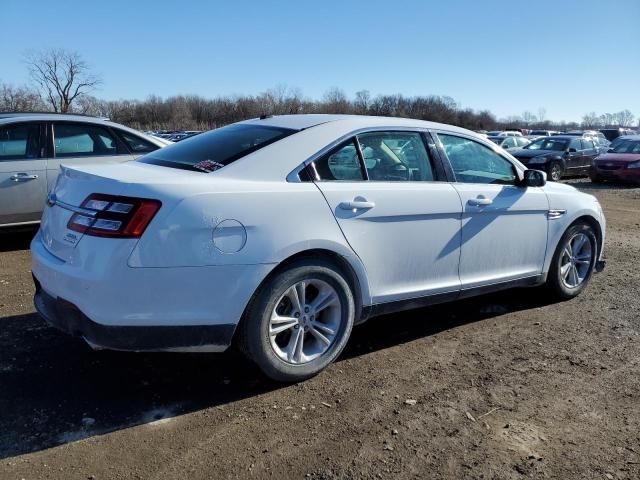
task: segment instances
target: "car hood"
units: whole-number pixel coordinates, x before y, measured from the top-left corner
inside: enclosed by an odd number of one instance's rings
[[[595,159],[597,163],[609,162],[622,163],[631,163],[635,162],[640,161],[640,154],[616,153],[608,153],[600,155]]]

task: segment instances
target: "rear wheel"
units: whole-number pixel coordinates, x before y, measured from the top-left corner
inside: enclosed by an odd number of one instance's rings
[[[553,258],[547,283],[555,295],[563,299],[569,299],[579,295],[589,282],[597,260],[598,250],[596,235],[592,227],[585,223],[577,223],[567,230],[559,243]]]
[[[355,304],[352,291],[344,276],[336,266],[329,262],[304,260],[296,263],[271,277],[262,287],[249,306],[242,324],[240,344],[243,351],[268,376],[276,381],[292,382],[302,380],[317,374],[337,358],[347,343],[355,319]]]
[[[553,161],[548,165],[547,170],[548,177],[553,181],[560,181],[563,173],[563,169],[561,163],[556,161]]]

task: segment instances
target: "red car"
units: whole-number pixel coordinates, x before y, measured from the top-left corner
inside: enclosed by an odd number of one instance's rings
[[[591,166],[589,176],[593,182],[598,183],[605,181],[616,181],[620,182],[640,184],[640,135],[636,135],[627,137],[607,153],[599,156],[594,159]]]

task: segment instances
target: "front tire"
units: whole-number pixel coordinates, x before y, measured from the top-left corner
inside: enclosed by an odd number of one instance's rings
[[[587,285],[593,273],[598,256],[598,247],[596,235],[592,227],[586,223],[578,223],[571,226],[564,234],[559,243],[553,258],[547,281],[547,285],[556,296],[561,299],[572,299],[581,293]]]
[[[345,347],[350,335],[355,317],[355,303],[353,293],[344,275],[333,263],[321,260],[301,260],[271,276],[260,288],[248,307],[242,322],[240,333],[240,348],[270,379],[283,382],[297,382],[316,375],[336,359]]]

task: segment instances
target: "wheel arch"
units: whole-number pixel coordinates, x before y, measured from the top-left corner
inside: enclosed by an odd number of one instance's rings
[[[352,289],[356,306],[356,315],[355,324],[362,323],[366,318],[366,306],[371,304],[369,289],[364,267],[358,258],[354,256],[348,257],[330,249],[322,248],[309,248],[289,255],[276,265],[265,277],[260,283],[245,306],[243,313],[238,326],[243,323],[246,313],[257,294],[272,277],[296,262],[309,259],[321,259],[329,262],[336,266],[343,274]]]

